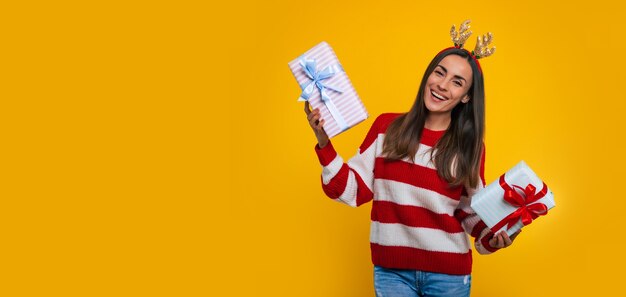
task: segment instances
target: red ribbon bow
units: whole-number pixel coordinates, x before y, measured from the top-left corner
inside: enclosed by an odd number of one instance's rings
[[[535,194],[536,187],[529,183],[525,188],[515,185],[512,187],[505,182],[504,173],[499,180],[500,185],[504,190],[504,200],[518,209],[510,214],[495,225],[492,229],[494,232],[500,229],[506,224],[508,230],[521,219],[524,226],[529,224],[538,217],[546,214],[548,210],[547,206],[542,203],[534,203],[544,197],[547,193],[547,187],[545,183],[543,183],[543,189]],[[516,191],[513,187],[520,189],[523,193],[523,195]]]

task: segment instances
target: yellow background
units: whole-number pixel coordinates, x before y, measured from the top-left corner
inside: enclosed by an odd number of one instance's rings
[[[489,182],[523,159],[552,187],[558,206],[523,231],[512,247],[489,256],[474,255],[472,296],[611,296],[621,290],[624,264],[623,214],[626,204],[623,192],[625,81],[623,6],[605,0],[577,2],[513,1],[319,1],[267,1],[218,3],[186,1],[5,1],[0,10],[0,138],[2,142],[0,190],[0,296],[373,296],[372,266],[369,251],[369,203],[355,210],[324,197],[320,184],[320,167],[313,150],[315,139],[306,122],[302,104],[296,101],[300,91],[286,63],[321,41],[327,41],[334,49],[372,117],[332,140],[345,160],[353,155],[375,117],[384,112],[407,112],[413,101],[424,70],[436,52],[450,45],[448,29],[470,17],[474,36],[467,44],[472,48],[477,34],[493,31],[497,54],[482,61],[486,82],[486,178]]]

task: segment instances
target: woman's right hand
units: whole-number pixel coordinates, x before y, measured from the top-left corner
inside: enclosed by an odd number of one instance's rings
[[[329,138],[325,131],[324,132],[323,126],[325,121],[320,119],[321,115],[318,109],[312,110],[311,112],[309,102],[305,102],[305,106],[304,108],[309,124],[313,130],[318,141],[319,148],[322,148],[328,144]]]

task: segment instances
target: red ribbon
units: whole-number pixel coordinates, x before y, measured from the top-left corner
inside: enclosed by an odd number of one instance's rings
[[[543,183],[543,189],[535,194],[536,187],[529,183],[525,188],[515,185],[511,186],[507,184],[504,178],[504,174],[500,176],[499,183],[504,190],[504,200],[518,209],[510,214],[491,228],[494,232],[506,225],[508,230],[521,219],[524,226],[528,225],[535,219],[540,216],[547,214],[548,209],[546,205],[542,203],[534,203],[544,197],[547,193],[547,187],[545,183]],[[523,195],[516,191],[513,187],[518,188],[523,192]]]

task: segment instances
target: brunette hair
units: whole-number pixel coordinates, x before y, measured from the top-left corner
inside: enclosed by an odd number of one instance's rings
[[[389,126],[385,134],[382,153],[388,160],[399,160],[407,157],[414,162],[414,158],[417,152],[426,117],[429,112],[424,103],[424,90],[428,78],[442,59],[449,55],[457,55],[466,59],[471,66],[473,82],[468,91],[470,99],[467,103],[458,103],[451,112],[451,122],[444,134],[434,147],[436,154],[431,151],[431,158],[434,162],[438,174],[452,186],[465,185],[473,188],[478,184],[479,180],[480,163],[483,145],[485,115],[484,106],[484,79],[482,73],[473,57],[465,49],[451,48],[441,52],[434,57],[427,68],[422,79],[415,101],[410,111],[397,117]]]

